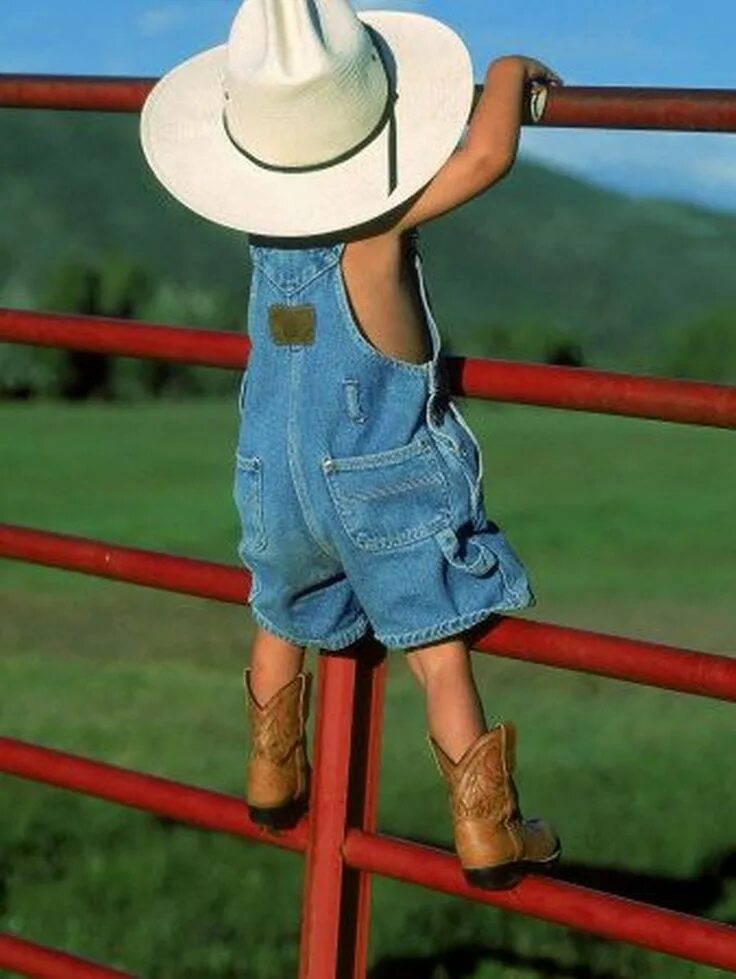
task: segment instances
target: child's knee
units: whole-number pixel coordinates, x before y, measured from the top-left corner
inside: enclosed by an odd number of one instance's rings
[[[414,678],[422,689],[426,684],[426,679],[423,666],[421,661],[415,652],[407,652],[405,655],[405,659],[408,667]]]
[[[421,671],[423,683],[427,683],[438,677],[459,672],[467,672],[469,668],[469,658],[467,646],[462,639],[457,639],[414,649],[411,655],[415,658],[416,668]]]

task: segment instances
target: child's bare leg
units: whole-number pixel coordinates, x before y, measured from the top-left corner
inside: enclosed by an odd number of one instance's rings
[[[406,653],[407,663],[426,695],[427,723],[430,735],[453,761],[457,761],[464,753],[487,729],[482,706],[473,675],[467,645],[463,639],[456,639],[437,644],[420,647]]]
[[[448,790],[455,847],[465,879],[473,885],[493,889],[508,888],[518,883],[533,863],[550,864],[560,857],[561,849],[559,838],[551,825],[540,819],[524,820],[518,805],[518,796],[512,773],[514,765],[513,726],[502,723],[487,731],[463,636],[461,640],[413,649],[406,654],[409,667],[425,690],[432,751]]]
[[[250,658],[251,673],[250,682],[253,695],[261,705],[266,704],[277,691],[292,680],[302,669],[304,657],[304,648],[277,637],[258,626],[255,635],[251,649]]]

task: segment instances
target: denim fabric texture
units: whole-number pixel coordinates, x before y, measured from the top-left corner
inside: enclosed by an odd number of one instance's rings
[[[407,649],[460,633],[497,612],[519,609],[536,604],[525,569],[500,528],[486,516],[482,487],[483,459],[477,440],[449,393],[438,329],[429,305],[419,252],[412,244],[412,257],[432,343],[432,359],[418,365],[394,358],[377,349],[362,333],[352,313],[342,273],[343,243],[302,249],[249,244],[253,267],[248,319],[251,353],[241,381],[238,408],[240,420],[235,457],[233,495],[243,529],[237,555],[253,576],[248,600],[254,620],[268,631],[294,643],[335,650],[349,645],[370,629],[386,647]],[[288,333],[296,325],[306,342],[288,342],[300,333]]]

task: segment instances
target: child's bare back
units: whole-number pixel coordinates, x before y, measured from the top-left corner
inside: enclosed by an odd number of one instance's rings
[[[422,363],[432,358],[431,341],[419,293],[415,268],[412,260],[409,233],[393,230],[370,238],[349,242],[344,251],[342,263],[345,282],[356,323],[367,340],[380,351],[392,357],[413,363]]]

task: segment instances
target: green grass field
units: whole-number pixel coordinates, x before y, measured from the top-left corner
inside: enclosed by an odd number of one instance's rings
[[[728,654],[736,645],[736,455],[731,432],[556,411],[460,402],[484,449],[486,511],[501,525],[528,566],[539,602],[529,617]],[[524,814],[546,816],[557,828],[565,847],[559,877],[715,920],[736,923],[736,709],[726,703],[478,654],[478,676],[489,717],[513,718],[519,730],[518,782]],[[134,811],[3,776],[0,797],[0,906],[5,926],[20,935],[156,979],[279,979],[296,974],[302,860],[291,854],[171,824]],[[0,564],[1,733],[240,795],[245,744],[241,677],[253,624],[247,609],[7,561]],[[229,486],[238,418],[231,401],[143,405],[3,405],[0,409],[0,520],[235,564],[238,526]],[[372,955],[373,979],[536,979],[543,976],[594,979],[712,979],[725,973],[392,882],[375,880]],[[449,847],[451,837],[445,796],[425,746],[422,701],[398,653],[392,653],[384,735],[380,828]]]

